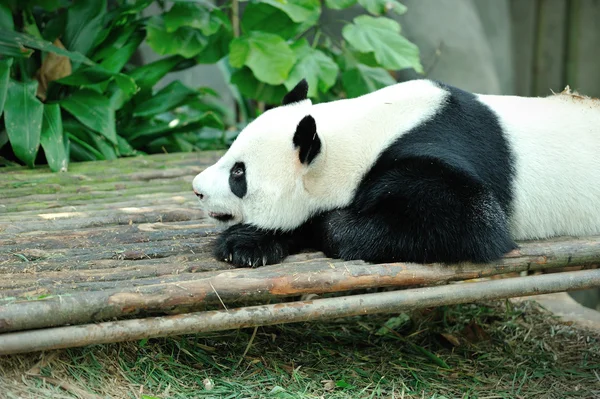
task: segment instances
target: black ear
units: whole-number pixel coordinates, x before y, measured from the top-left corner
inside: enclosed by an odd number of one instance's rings
[[[308,84],[306,80],[302,79],[291,91],[284,96],[282,103],[282,105],[286,105],[297,102],[307,99],[308,89]]]
[[[298,124],[293,140],[294,146],[300,149],[299,154],[300,161],[305,164],[309,165],[320,152],[321,148],[321,142],[317,132],[316,123],[313,117],[307,114]]]

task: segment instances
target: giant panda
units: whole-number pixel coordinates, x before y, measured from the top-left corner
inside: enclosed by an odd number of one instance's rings
[[[473,94],[448,85],[424,79],[399,83],[353,99],[314,104],[307,97],[308,85],[304,79],[285,96],[282,105],[265,112],[244,128],[225,154],[214,164],[193,178],[193,190],[209,217],[229,225],[215,241],[215,256],[237,266],[253,267],[281,262],[287,255],[308,248],[323,251],[328,257],[371,262],[416,262],[423,263],[490,262],[517,248],[516,241],[564,235],[579,236],[600,234],[600,101],[567,92],[542,98]]]

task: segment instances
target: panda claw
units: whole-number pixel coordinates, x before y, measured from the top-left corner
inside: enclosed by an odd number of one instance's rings
[[[232,253],[230,253],[229,256],[229,262],[232,262],[233,258]]]

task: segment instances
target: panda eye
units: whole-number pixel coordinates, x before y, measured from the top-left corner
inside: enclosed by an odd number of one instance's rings
[[[242,163],[236,163],[231,170],[231,175],[235,177],[241,177],[245,172],[245,165]]]

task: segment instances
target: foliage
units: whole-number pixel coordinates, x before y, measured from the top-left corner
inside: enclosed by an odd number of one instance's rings
[[[130,61],[148,34],[148,21],[141,13],[152,1],[120,1],[107,4],[107,0],[93,0],[73,2],[65,0],[32,0],[0,5],[0,113],[4,115],[0,127],[0,154],[32,166],[45,160],[53,171],[67,170],[69,159],[79,161],[113,159],[142,152],[175,151],[190,151],[202,147],[202,136],[208,131],[211,142],[223,141],[224,108],[216,100],[216,93],[207,89],[192,89],[177,81],[159,89],[157,83],[169,73],[196,65],[182,55],[174,54],[152,63],[137,67]],[[219,132],[215,140],[214,128]]]
[[[407,9],[395,0],[274,0],[251,0],[241,4],[236,0],[221,8],[205,0],[175,0],[169,8],[162,1],[142,0],[7,0],[0,5],[0,116],[0,154],[31,166],[46,160],[52,170],[66,170],[68,160],[112,159],[141,152],[187,151],[226,145],[224,129],[228,113],[212,90],[190,88],[177,81],[165,86],[162,80],[167,74],[199,64],[219,64],[237,102],[240,122],[245,123],[256,113],[250,105],[277,105],[287,91],[304,77],[309,83],[309,96],[317,101],[359,96],[395,82],[388,71],[410,68],[422,73],[417,47],[401,35],[400,24],[384,15],[390,13],[403,14]],[[323,9],[341,10],[359,4],[369,15],[362,15],[345,25],[340,40],[325,34],[318,22]],[[143,41],[163,59],[137,67],[132,58]],[[150,16],[146,11],[151,5],[159,11]]]

